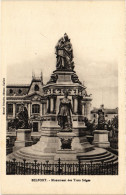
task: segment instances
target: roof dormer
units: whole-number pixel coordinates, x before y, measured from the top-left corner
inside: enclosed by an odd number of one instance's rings
[[[43,86],[43,81],[42,72],[40,77],[36,77],[35,74],[32,73],[32,79],[31,84],[29,89],[28,94],[31,94],[35,92],[40,93],[42,96],[43,92],[43,88],[42,90]]]

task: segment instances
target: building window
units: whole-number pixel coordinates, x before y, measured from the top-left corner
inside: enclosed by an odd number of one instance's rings
[[[39,91],[39,86],[37,85],[35,85],[34,89],[35,91]]]
[[[36,104],[32,105],[32,113],[40,113],[40,105]]]
[[[13,115],[13,104],[8,104],[7,109],[7,114],[9,115]]]
[[[108,117],[107,113],[105,116],[106,117]]]
[[[11,95],[13,92],[13,90],[11,89],[9,91]]]
[[[21,88],[20,90],[19,88],[18,93],[21,94],[22,92]]]
[[[95,118],[95,113],[94,116]]]

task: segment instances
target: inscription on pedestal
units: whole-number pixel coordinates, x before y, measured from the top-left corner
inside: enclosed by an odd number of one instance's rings
[[[58,75],[58,82],[66,82],[71,81],[71,75],[67,75],[63,74],[65,75]]]

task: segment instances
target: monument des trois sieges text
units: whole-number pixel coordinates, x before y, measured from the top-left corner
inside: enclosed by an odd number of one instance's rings
[[[45,160],[55,161],[59,158],[66,161],[69,160],[76,160],[86,152],[93,150],[94,152],[94,146],[89,144],[86,138],[86,127],[84,121],[85,117],[89,118],[90,116],[91,96],[87,95],[86,88],[80,81],[75,71],[74,72],[73,50],[71,42],[66,32],[63,37],[59,40],[55,48],[56,60],[56,70],[52,74],[49,80],[46,85],[42,85],[41,90],[36,90],[36,86],[34,83],[36,83],[35,77],[33,78],[31,86],[34,84],[33,88],[35,89],[35,92],[30,94],[26,94],[23,101],[24,105],[27,99],[32,97],[36,102],[39,101],[42,105],[44,109],[39,119],[41,122],[40,128],[41,136],[40,140],[37,144],[27,147],[21,148],[15,152],[15,156],[21,160],[25,156],[27,160],[31,161],[36,159],[40,161]],[[36,116],[33,112],[31,117],[29,111],[29,106],[28,101],[26,105],[28,111],[29,119],[32,123]],[[14,153],[13,153],[9,155],[8,154],[7,158],[12,159]],[[30,102],[30,106],[32,106],[32,102]]]

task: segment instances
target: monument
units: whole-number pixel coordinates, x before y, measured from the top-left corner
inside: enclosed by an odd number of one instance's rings
[[[56,48],[56,56],[57,60],[56,65],[57,70],[72,70],[73,72],[74,66],[73,58],[73,54],[72,43],[71,45],[70,40],[67,34],[65,32],[64,37],[61,38],[58,42],[55,48]]]
[[[107,130],[107,125],[105,124],[105,120],[104,113],[101,108],[100,110],[99,108],[98,112],[98,116],[99,114],[98,119],[98,123],[97,130],[94,131],[94,137],[93,144],[98,147],[107,148],[111,147],[110,146],[110,142],[108,140],[108,134],[109,132]]]
[[[22,103],[19,111],[17,115],[16,119],[12,120],[10,126],[11,124],[11,127],[16,129],[16,137],[15,146],[13,147],[13,151],[15,151],[23,147],[29,146],[32,145],[31,136],[31,126],[29,122],[28,121],[28,113],[27,109],[24,105],[23,103]]]
[[[72,106],[71,101],[72,100],[68,99],[68,93],[66,90],[64,93],[64,98],[60,100],[59,110],[58,117],[58,123],[61,128],[60,132],[56,134],[59,138],[59,144],[58,149],[56,153],[55,160],[59,159],[60,157],[63,160],[76,160],[76,152],[77,151],[73,150],[73,144],[72,146],[73,139],[76,135],[72,131],[72,124],[71,113],[73,113],[73,109]]]
[[[89,160],[96,157],[101,155],[103,158],[103,154],[107,154],[105,150],[100,148],[96,148],[87,141],[86,134],[87,130],[84,121],[85,117],[90,118],[90,109],[92,98],[87,93],[86,88],[80,81],[75,71],[74,72],[73,50],[72,45],[69,38],[66,32],[63,37],[59,40],[55,48],[56,50],[56,70],[52,74],[50,79],[45,86],[43,85],[44,100],[46,103],[46,111],[42,117],[41,136],[40,141],[33,145],[28,147],[24,147],[13,153],[8,155],[7,158],[8,160],[15,158],[18,160],[26,159],[26,160],[31,162],[35,160],[42,162],[48,160],[51,162],[57,161],[58,157],[59,158],[64,161],[78,161],[78,159],[87,160],[89,155]]]
[[[61,99],[59,108],[58,119],[58,124],[61,128],[61,131],[65,132],[69,132],[72,131],[72,123],[71,116],[71,112],[73,112],[72,105],[71,106],[71,101],[72,100],[68,99],[68,93],[66,90],[65,95],[63,99]]]

